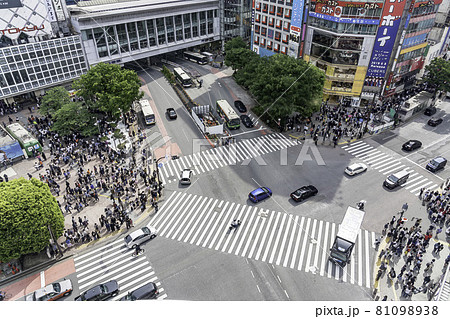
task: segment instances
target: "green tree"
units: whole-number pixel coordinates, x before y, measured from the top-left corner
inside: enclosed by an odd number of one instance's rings
[[[229,51],[233,49],[245,48],[249,48],[248,44],[240,37],[236,37],[226,42],[224,46],[225,52],[227,55]]]
[[[64,227],[64,218],[59,208],[55,198],[51,193],[47,185],[36,179],[27,180],[23,178],[20,178],[5,182],[0,183],[0,260],[4,262],[18,258],[24,254],[40,252],[48,245],[51,238],[48,227],[50,227],[56,239],[63,234]]]
[[[121,114],[129,111],[133,102],[143,97],[143,93],[139,90],[141,83],[135,71],[124,69],[118,65],[112,64],[99,63],[91,69],[73,84],[73,88],[78,91],[77,94],[81,96],[87,101],[93,101],[93,107],[95,111],[105,112],[109,120],[118,121]]]
[[[225,64],[233,68],[233,70],[239,70],[256,60],[256,61],[260,59],[260,58],[257,53],[245,48],[237,48],[229,50],[225,56]]]
[[[297,59],[284,55],[277,54],[267,58],[262,58],[257,73],[253,73],[254,77],[254,81],[250,86],[250,91],[257,99],[261,105],[260,110],[269,115],[271,119],[276,121],[290,115],[294,112],[298,112],[304,116],[309,116],[319,109],[325,77],[324,73],[316,67],[302,60]],[[240,72],[247,72],[246,67]]]
[[[48,115],[48,114],[52,115],[64,105],[70,102],[70,98],[69,93],[66,89],[60,86],[50,88],[42,98],[41,104],[39,109],[40,113],[44,115]]]
[[[53,114],[53,121],[52,130],[63,136],[69,135],[73,133],[79,133],[84,136],[90,136],[96,133],[98,133],[98,129],[95,124],[96,122],[96,118],[94,114],[90,113],[85,104],[78,102],[68,102]]]
[[[425,67],[426,72],[423,79],[438,91],[450,92],[450,61],[445,60],[442,58],[436,58],[431,61],[431,63]]]

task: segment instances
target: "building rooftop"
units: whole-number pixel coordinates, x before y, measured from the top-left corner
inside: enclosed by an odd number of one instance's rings
[[[218,0],[92,0],[88,1],[81,1],[74,5],[67,6],[72,15],[78,17],[92,17],[102,15],[121,14],[129,12],[133,12],[147,10],[152,10],[173,7],[178,7],[181,5],[185,5],[185,6],[198,4],[203,5],[210,3],[218,3]]]

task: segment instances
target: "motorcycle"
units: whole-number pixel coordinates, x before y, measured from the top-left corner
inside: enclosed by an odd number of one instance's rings
[[[230,232],[233,228],[236,229],[240,226],[241,222],[242,221],[234,219],[229,228],[229,230]]]
[[[364,210],[365,205],[366,201],[364,200],[362,200],[356,204],[357,209],[362,210]]]

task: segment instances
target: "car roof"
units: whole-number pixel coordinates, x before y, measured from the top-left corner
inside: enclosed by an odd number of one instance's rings
[[[100,285],[97,285],[86,291],[83,296],[84,296],[85,299],[90,299],[100,294],[101,294],[101,290]]]
[[[182,178],[188,178],[190,177],[190,173],[193,171],[190,169],[184,169],[182,172]]]
[[[433,160],[437,162],[442,162],[447,160],[445,158],[441,156],[438,156],[433,159]]]
[[[262,193],[266,193],[265,192],[262,188],[258,188],[254,190],[250,193],[253,195],[257,195]]]
[[[127,238],[129,235],[132,240],[141,235],[145,233],[144,232],[141,227],[140,229],[138,229],[128,235]]]
[[[148,283],[138,288],[132,292],[132,295],[138,298],[150,291],[155,290],[157,290],[157,287],[155,283],[151,282]]]

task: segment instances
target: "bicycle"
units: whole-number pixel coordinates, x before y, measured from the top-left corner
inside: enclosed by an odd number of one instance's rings
[[[136,251],[132,253],[132,257],[135,257],[144,253],[145,250],[144,249],[140,249],[138,253],[136,253]]]
[[[0,291],[0,301],[2,301],[10,299],[12,296],[12,294],[11,293],[7,293],[4,291]]]

